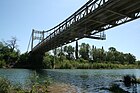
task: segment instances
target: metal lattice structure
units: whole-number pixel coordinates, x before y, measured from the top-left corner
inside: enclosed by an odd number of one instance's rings
[[[34,42],[35,40],[39,40],[39,42],[43,41],[44,39],[44,34],[45,32],[44,31],[40,31],[32,29],[32,37],[31,46],[31,50],[32,50],[34,46]]]
[[[89,0],[89,1],[73,14],[68,18],[58,25],[47,31],[51,31],[52,33],[48,36],[43,39],[42,42],[38,43],[34,48],[32,48],[31,52],[43,52],[48,51],[66,44],[80,39],[85,38],[99,39],[103,40],[106,39],[106,34],[105,36],[104,31],[108,29],[125,23],[131,21],[140,17],[140,0]]]

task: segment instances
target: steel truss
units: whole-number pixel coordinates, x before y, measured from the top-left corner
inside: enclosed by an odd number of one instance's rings
[[[90,0],[72,15],[61,23],[53,28],[45,32],[51,32],[51,34],[42,39],[42,42],[38,43],[33,49],[32,51],[36,51],[36,50],[40,52],[45,50],[48,51],[55,48],[60,46],[74,41],[78,39],[85,38],[89,38],[105,40],[106,38],[106,36],[103,31],[130,21],[131,21],[140,17],[140,0],[134,0],[133,2],[130,0]],[[37,36],[35,39],[39,39]],[[95,35],[98,34],[100,35]]]

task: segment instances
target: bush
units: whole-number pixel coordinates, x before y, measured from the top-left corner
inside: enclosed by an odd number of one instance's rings
[[[83,63],[87,63],[89,61],[82,58],[81,59],[80,57],[79,62]]]
[[[136,61],[137,65],[140,66],[140,61]]]
[[[0,93],[47,93],[47,87],[50,83],[50,81],[48,81],[48,80],[43,83],[45,84],[41,84],[36,82],[33,83],[35,84],[31,85],[31,89],[27,90],[22,89],[20,86],[15,86],[11,85],[11,83],[6,79],[0,77]]]
[[[10,86],[10,82],[9,81],[5,79],[0,77],[0,93],[8,93]]]
[[[0,68],[1,68],[6,65],[6,62],[4,60],[0,60]]]
[[[69,69],[73,68],[73,67],[70,61],[68,60],[64,60],[62,64],[61,62],[60,69]]]

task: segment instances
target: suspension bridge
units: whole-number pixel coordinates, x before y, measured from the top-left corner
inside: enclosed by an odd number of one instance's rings
[[[38,63],[40,63],[40,59],[41,59],[43,54],[48,51],[72,42],[77,41],[80,39],[84,38],[88,38],[101,40],[105,40],[106,38],[104,31],[113,27],[123,24],[127,22],[132,21],[140,17],[140,0],[89,0],[88,2],[79,9],[73,14],[65,20],[56,26],[46,31],[44,31],[32,30],[31,41],[31,49],[30,54],[33,61],[33,62]],[[35,40],[39,40],[40,42],[36,45],[34,47],[34,42]],[[49,32],[51,34],[45,34]]]

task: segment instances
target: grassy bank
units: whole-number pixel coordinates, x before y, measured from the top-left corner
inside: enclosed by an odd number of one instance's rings
[[[131,64],[117,64],[109,62],[108,64],[108,62],[106,63],[107,62],[97,63],[96,62],[92,63],[87,61],[82,62],[80,61],[65,60],[62,62],[56,62],[55,64],[55,68],[58,69],[133,69],[140,68],[140,66],[139,65]]]

